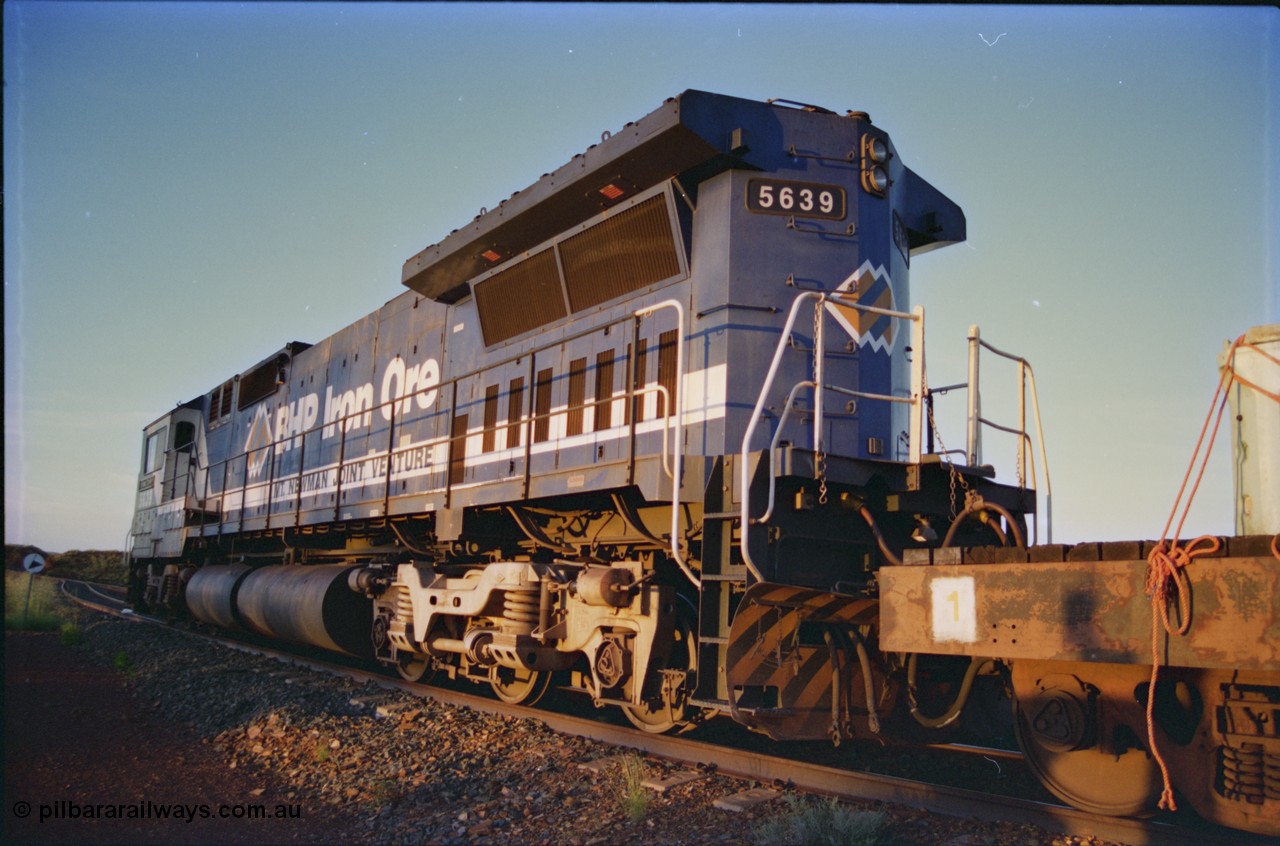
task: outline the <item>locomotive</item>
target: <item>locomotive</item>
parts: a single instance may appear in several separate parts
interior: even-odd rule
[[[1143,656],[1112,647],[1136,618],[1130,603],[1094,628],[1087,615],[1133,578],[1133,555],[1033,543],[1048,526],[1047,468],[1024,419],[1004,427],[982,416],[978,351],[997,351],[970,330],[968,382],[939,389],[927,383],[923,308],[910,306],[908,275],[913,256],[965,240],[963,210],[902,162],[888,134],[867,116],[783,100],[760,102],[689,90],[596,144],[404,262],[402,295],[315,345],[295,341],[147,425],[131,535],[129,592],[136,608],[373,659],[413,681],[438,675],[485,684],[503,701],[533,704],[553,683],[614,708],[646,732],[680,731],[721,714],[778,740],[895,737],[948,730],[964,712],[1002,701],[1038,775],[1068,802],[1117,814],[1154,811],[1152,749],[1133,717],[1155,688],[1160,738],[1180,752],[1176,786],[1206,818],[1245,829],[1279,831],[1277,719],[1246,719],[1280,710],[1280,678],[1271,648],[1174,650],[1165,682],[1142,687]],[[1254,634],[1278,634],[1274,559],[1240,545],[1214,560],[1271,611]],[[1017,479],[1003,482],[981,458],[981,431],[994,425],[1018,441]],[[967,393],[965,449],[944,449],[934,405],[953,390]],[[1227,621],[1233,609],[1196,595],[1196,614]],[[1124,780],[1140,783],[1115,797],[1092,786]],[[1029,366],[1015,355],[1024,407]]]

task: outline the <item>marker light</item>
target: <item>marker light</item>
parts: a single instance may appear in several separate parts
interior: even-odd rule
[[[892,155],[884,138],[867,132],[861,138],[861,183],[864,190],[873,195],[882,197],[886,196],[891,183],[888,173],[887,164]]]
[[[890,185],[890,181],[887,172],[881,167],[877,165],[867,169],[862,172],[862,184],[864,189],[869,192],[884,197]]]
[[[625,194],[625,190],[615,184],[611,183],[598,190],[598,192],[607,199],[611,201],[616,200]]]
[[[886,162],[889,156],[887,145],[881,138],[869,135],[864,137],[866,155],[873,161],[877,163],[882,163]]]

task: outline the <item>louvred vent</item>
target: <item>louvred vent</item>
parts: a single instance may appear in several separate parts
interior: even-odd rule
[[[598,224],[589,229],[562,242],[559,246],[571,308],[575,313],[677,275],[681,271],[665,198],[657,195]]]
[[[475,285],[475,299],[486,344],[494,344],[539,327],[566,316],[566,312],[553,250],[545,250]]]
[[[659,193],[599,220],[585,230],[561,236],[550,247],[494,272],[472,286],[485,343],[490,346],[540,328],[574,313],[578,313],[666,281],[673,280],[682,273],[682,255],[668,194]]]

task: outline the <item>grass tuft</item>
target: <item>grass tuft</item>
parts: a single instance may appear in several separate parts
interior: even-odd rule
[[[393,805],[403,794],[397,779],[385,778],[375,781],[370,790],[370,803],[375,811],[384,807]]]
[[[757,846],[880,846],[888,841],[885,826],[887,817],[883,812],[859,811],[843,805],[833,799],[827,802],[812,801],[792,795],[785,798],[791,809],[787,813],[770,819],[756,830],[754,842]]]
[[[75,646],[81,644],[84,638],[83,630],[75,623],[68,622],[61,625],[60,634],[60,641],[63,646]]]
[[[646,774],[643,759],[637,753],[630,753],[621,760],[621,788],[620,803],[622,811],[627,818],[633,822],[637,822],[643,819],[647,813],[649,802],[648,790],[642,785]]]
[[[36,631],[57,631],[63,623],[63,606],[58,593],[57,583],[53,580],[12,571],[5,571],[5,629]]]

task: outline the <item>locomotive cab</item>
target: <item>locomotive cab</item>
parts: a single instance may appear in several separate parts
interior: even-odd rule
[[[154,605],[166,592],[166,579],[169,584],[170,605],[179,603],[178,585],[179,569],[177,562],[185,548],[189,526],[208,516],[199,494],[204,481],[202,397],[181,405],[144,428],[141,463],[136,491],[134,517],[129,540],[131,551],[130,599],[139,607]]]
[[[181,555],[184,539],[183,530],[189,514],[201,508],[196,496],[200,488],[198,443],[203,424],[201,409],[195,400],[159,418],[144,429],[141,465],[138,480],[134,521],[131,532],[132,547],[136,555],[144,553],[154,558],[173,557]]]

